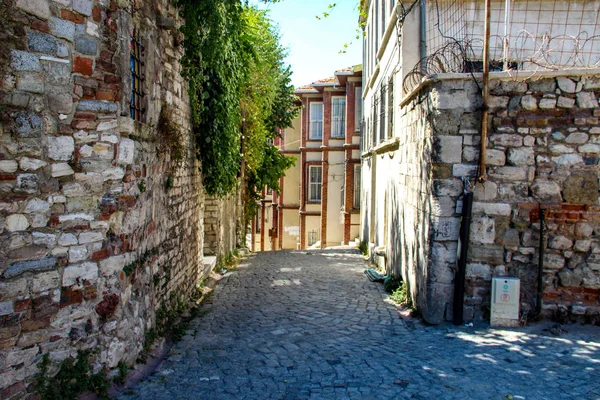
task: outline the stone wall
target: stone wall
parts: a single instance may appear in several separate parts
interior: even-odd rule
[[[241,229],[241,201],[240,190],[223,198],[206,197],[204,220],[204,255],[210,255],[223,256],[235,249],[239,244],[239,233]]]
[[[540,227],[539,210],[544,208],[546,215],[544,266],[544,313],[547,317],[580,319],[586,322],[598,323],[600,310],[600,248],[598,239],[600,217],[598,199],[600,135],[598,96],[600,92],[600,76],[587,72],[582,76],[561,76],[557,73],[517,79],[503,74],[492,74],[490,105],[490,133],[487,148],[487,181],[474,186],[473,217],[468,258],[465,300],[465,320],[484,319],[489,315],[491,276],[515,276],[521,278],[521,312],[525,315],[534,308],[537,282]],[[400,143],[402,173],[399,180],[399,192],[404,196],[398,211],[404,221],[396,242],[401,244],[393,266],[408,282],[412,297],[428,321],[435,323],[451,318],[453,286],[463,187],[461,177],[476,178],[479,156],[481,95],[476,83],[469,77],[462,75],[442,76],[425,86],[402,104],[401,118],[404,135]]]
[[[42,354],[48,353],[54,362],[76,354],[76,349],[100,349],[96,362],[112,368],[120,361],[133,363],[142,347],[145,333],[155,324],[155,312],[177,297],[185,297],[193,292],[200,277],[203,247],[203,190],[191,143],[188,100],[178,61],[182,54],[176,10],[165,1],[137,1],[133,3],[103,0],[3,0],[0,15],[0,242],[0,387],[2,399],[26,390]],[[131,74],[129,69],[130,35],[135,27],[140,33],[143,51],[143,119],[138,122],[130,118]],[[178,126],[184,156],[177,168],[158,126],[161,122]],[[170,107],[164,118],[159,121],[162,107]]]

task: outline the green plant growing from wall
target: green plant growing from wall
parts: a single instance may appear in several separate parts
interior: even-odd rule
[[[293,159],[280,154],[272,144],[272,140],[280,130],[290,126],[297,113],[290,77],[291,71],[282,61],[286,53],[279,43],[279,35],[265,13],[237,0],[177,0],[177,5],[185,22],[181,29],[184,35],[183,76],[189,81],[189,93],[197,158],[201,161],[205,189],[209,195],[224,196],[237,188],[239,177],[245,176],[243,199],[245,204],[253,203],[261,190],[267,185],[276,191],[279,187],[278,182],[288,168],[294,163]],[[246,211],[247,216],[254,210],[250,204]],[[242,150],[242,133],[244,138]]]
[[[86,350],[79,350],[76,358],[67,358],[61,362],[57,373],[52,377],[50,372],[52,363],[47,352],[38,365],[39,372],[35,375],[34,387],[41,400],[74,400],[78,398],[80,394],[87,392],[91,392],[95,393],[101,397],[108,397],[107,391],[109,386],[107,378],[107,371],[104,366],[98,373],[94,374],[90,362],[90,358],[96,354],[96,351]]]

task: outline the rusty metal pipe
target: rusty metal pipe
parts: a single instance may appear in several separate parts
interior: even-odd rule
[[[489,97],[489,60],[490,34],[491,12],[491,0],[486,0],[485,5],[485,26],[483,56],[483,69],[482,92],[482,106],[481,129],[480,160],[478,182],[485,182],[487,178],[486,167],[486,157],[488,130],[489,108],[488,109]]]

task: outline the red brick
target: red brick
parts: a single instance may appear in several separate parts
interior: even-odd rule
[[[94,89],[90,88],[83,88],[83,94],[81,97],[84,99],[92,100],[95,99],[96,94]]]
[[[46,33],[49,33],[50,31],[49,27],[47,22],[35,19],[34,20],[32,23],[31,28],[38,31]]]
[[[80,73],[84,75],[92,75],[93,71],[93,60],[90,58],[75,56],[73,60],[73,73]]]
[[[20,381],[2,389],[0,393],[0,398],[3,399],[7,399],[12,397],[20,393],[25,391],[26,389],[24,382],[25,381]]]
[[[96,97],[95,95],[96,100],[100,100],[115,101],[115,94],[113,91],[99,90],[96,93]]]
[[[121,82],[121,78],[117,76],[113,75],[108,75],[108,74],[104,76],[104,82],[114,84],[120,83]]]
[[[112,73],[112,74],[116,73],[116,67],[113,63],[104,61],[100,59],[99,58],[96,62],[96,64],[97,68],[102,71]]]
[[[69,10],[63,9],[61,11],[61,17],[62,19],[70,21],[77,24],[81,24],[84,23],[84,17]]]
[[[73,120],[71,124],[71,127],[75,129],[95,129],[97,125],[98,124],[94,121],[84,120]]]
[[[22,330],[25,331],[36,331],[45,328],[49,327],[51,323],[51,318],[49,315],[48,317],[44,317],[42,318],[22,321],[21,326]]]
[[[94,21],[99,22],[101,22],[102,17],[102,13],[101,8],[97,5],[95,6],[94,6],[92,10],[92,14]]]
[[[82,303],[83,299],[83,292],[80,290],[72,290],[67,288],[63,288],[61,292],[60,303],[60,307],[63,308],[73,304],[78,304]]]
[[[100,56],[101,60],[108,62],[111,62],[114,54],[113,52],[107,50],[103,50],[100,52]]]
[[[83,95],[83,90],[82,86],[78,85],[74,85],[73,93],[78,97],[82,97]]]
[[[74,115],[74,119],[87,120],[95,120],[97,117],[98,116],[94,113],[88,112],[76,112]]]
[[[27,299],[15,301],[14,306],[14,311],[17,312],[25,311],[26,310],[31,309],[32,304],[32,300],[28,297]]]
[[[107,258],[110,257],[110,250],[108,249],[103,249],[98,251],[97,251],[92,254],[92,261],[99,261]]]
[[[16,174],[0,174],[0,181],[9,181],[16,180],[17,177]]]

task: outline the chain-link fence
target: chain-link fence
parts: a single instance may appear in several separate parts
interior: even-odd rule
[[[549,70],[600,67],[600,0],[496,0],[491,2],[490,35],[490,70]],[[448,72],[473,72],[482,70],[485,17],[485,1],[461,0],[426,0],[425,27],[426,55],[406,77],[404,84],[405,91],[417,85],[424,75]],[[418,12],[418,7],[410,7],[419,1],[401,1],[401,9]]]

